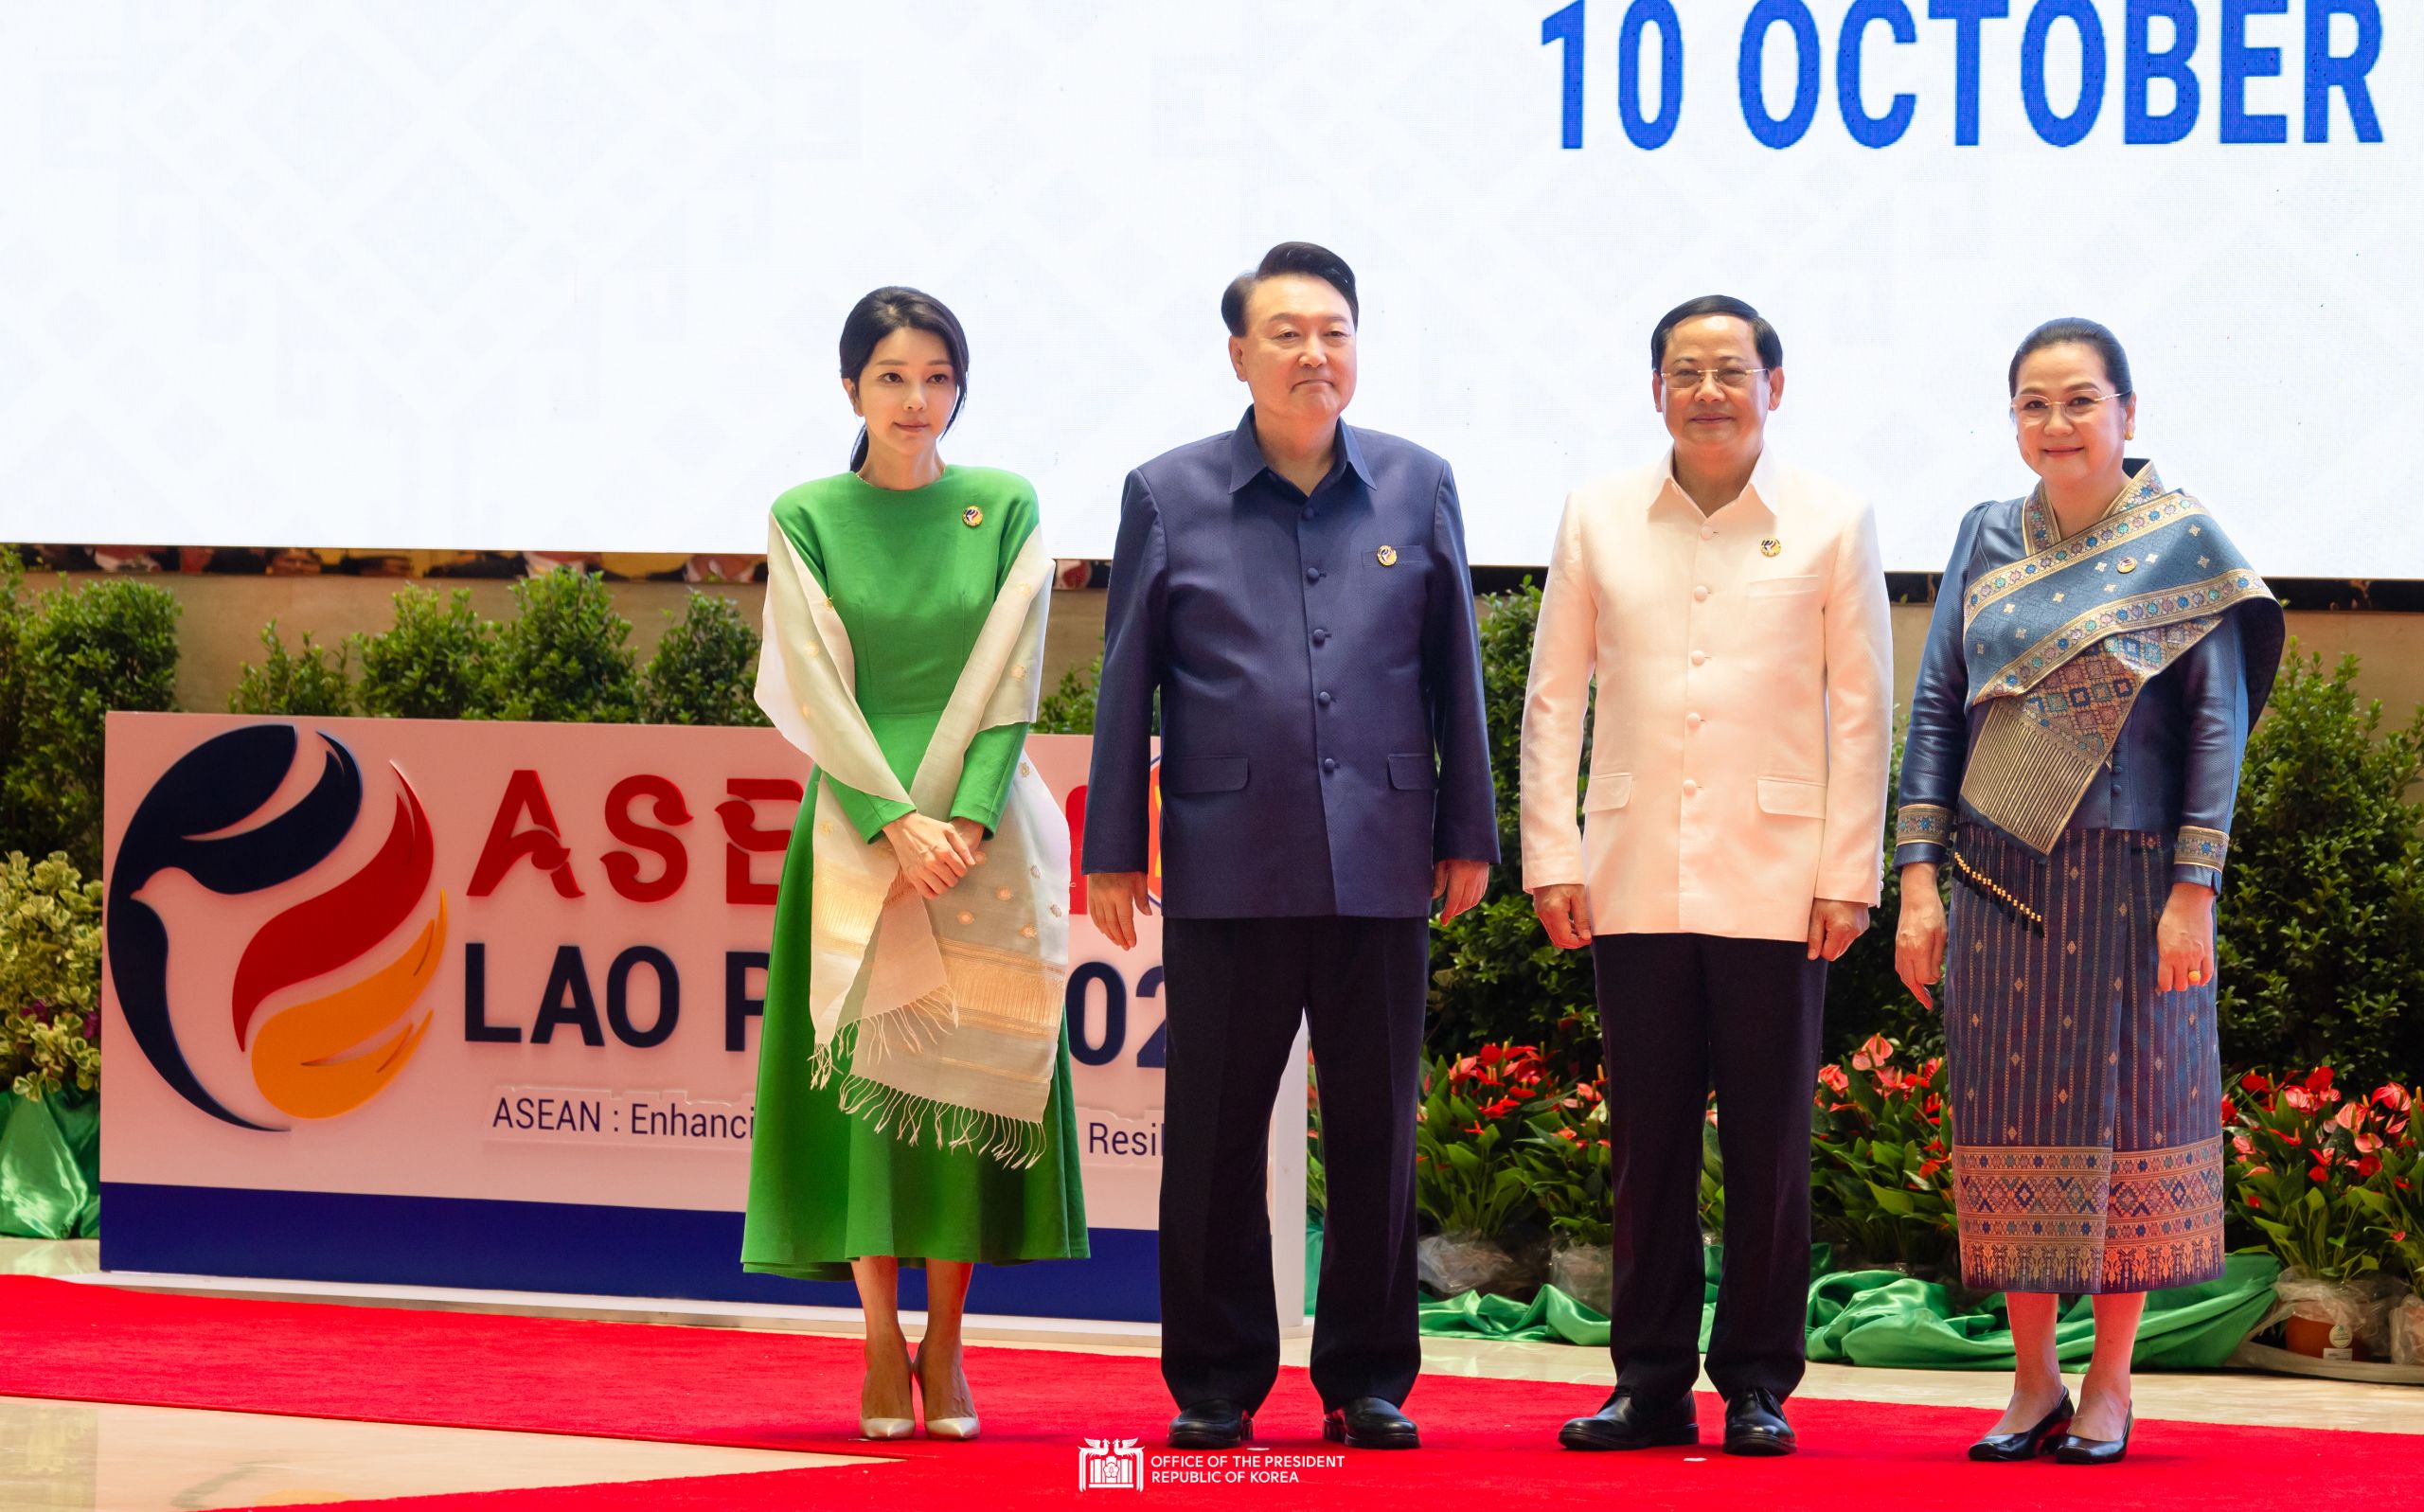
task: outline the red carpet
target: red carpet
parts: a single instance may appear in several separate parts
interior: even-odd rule
[[[1133,1437],[1154,1457],[1170,1409],[1153,1360],[999,1348],[971,1348],[967,1368],[988,1427],[977,1443],[868,1445],[854,1438],[859,1346],[851,1341],[721,1329],[561,1321],[336,1306],[177,1298],[42,1279],[0,1277],[0,1394],[863,1454],[879,1451],[898,1464],[348,1504],[421,1512],[751,1512],[755,1509],[954,1507],[990,1512],[1067,1503],[1078,1496],[1081,1440]],[[1750,1461],[1684,1450],[1585,1457],[1555,1447],[1557,1423],[1598,1402],[1592,1387],[1432,1377],[1409,1402],[1430,1447],[1417,1453],[1349,1453],[1341,1467],[1298,1468],[1294,1484],[1149,1485],[1139,1501],[1154,1506],[1392,1507],[1427,1496],[1482,1508],[1512,1503],[1765,1512],[1952,1504],[1966,1512],[2096,1504],[2100,1512],[2223,1506],[2285,1497],[2378,1512],[2424,1503],[2424,1436],[2142,1422],[2128,1462],[2110,1469],[1970,1465],[1960,1451],[1988,1419],[1976,1412],[1808,1399],[1792,1404],[1805,1450],[1788,1461]],[[1302,1370],[1286,1370],[1258,1424],[1266,1453],[1320,1453],[1316,1400]],[[1703,1425],[1718,1422],[1716,1403],[1702,1399]],[[1203,1462],[1247,1468],[1239,1455]]]

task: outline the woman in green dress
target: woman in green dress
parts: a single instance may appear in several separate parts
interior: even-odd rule
[[[908,1435],[914,1382],[929,1437],[972,1438],[978,1422],[961,1364],[960,1324],[973,1264],[1086,1256],[1088,1249],[1061,1007],[1066,960],[1067,836],[1056,804],[1022,753],[1036,700],[1051,563],[1042,553],[1032,488],[1007,471],[943,465],[936,448],[966,395],[967,344],[955,316],[918,291],[886,287],[859,301],[841,333],[841,380],[864,425],[848,472],[793,488],[774,504],[758,703],[816,765],[786,857],[772,938],[742,1264],[749,1271],[856,1284],[867,1324],[861,1426],[869,1438]],[[913,1359],[898,1314],[900,1265],[927,1270],[928,1324]]]

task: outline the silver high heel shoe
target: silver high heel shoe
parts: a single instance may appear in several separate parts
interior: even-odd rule
[[[896,1440],[907,1438],[915,1432],[915,1420],[907,1417],[869,1416],[862,1413],[860,1423],[863,1437],[871,1440]],[[913,1358],[911,1363],[914,1393],[915,1389],[915,1365]]]
[[[971,1414],[953,1416],[924,1416],[926,1434],[931,1438],[960,1441],[971,1440],[978,1436],[980,1424],[976,1415]],[[922,1377],[918,1372],[918,1355],[912,1355],[912,1373],[918,1379],[921,1413],[927,1400]]]

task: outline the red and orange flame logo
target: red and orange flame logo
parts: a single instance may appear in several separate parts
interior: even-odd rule
[[[432,833],[419,798],[398,769],[400,790],[387,840],[374,858],[353,876],[271,919],[248,945],[235,974],[233,1025],[240,1049],[249,1044],[249,1064],[257,1087],[271,1105],[296,1118],[329,1118],[359,1108],[389,1085],[411,1058],[433,1021],[430,1010],[399,1024],[435,976],[443,955],[447,923],[446,896],[440,889],[434,913],[406,948],[369,974],[338,988],[276,1013],[252,1031],[260,1005],[283,988],[330,973],[359,958],[407,918],[428,885],[434,863]]]
[[[411,942],[392,958],[309,1000],[263,1011],[275,997],[292,987],[340,975],[412,919],[430,887],[435,863],[432,827],[410,782],[391,764],[399,788],[387,835],[379,851],[358,871],[270,919],[246,945],[234,974],[232,1029],[259,1093],[273,1108],[296,1119],[327,1119],[358,1109],[393,1083],[428,1032],[434,1012],[412,1013],[442,961],[448,917],[444,891]],[[203,1085],[182,1049],[170,1007],[169,937],[166,921],[139,894],[152,876],[178,870],[221,896],[251,894],[306,877],[324,864],[354,830],[364,803],[360,765],[341,741],[318,733],[319,777],[299,800],[261,819],[297,759],[311,760],[294,725],[264,724],[225,732],[189,752],[158,779],[137,807],[113,858],[106,929],[111,974],[123,1024],[157,1072],[187,1101],[224,1122],[255,1130],[269,1128],[237,1112]]]

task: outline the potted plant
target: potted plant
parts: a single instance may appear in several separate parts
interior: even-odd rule
[[[2276,1285],[2286,1349],[2297,1354],[2345,1361],[2360,1358],[2369,1333],[2379,1334],[2390,1298],[2372,1278],[2380,1269],[2383,1249],[2365,1171],[2379,1171],[2379,1130],[2370,1127],[2369,1101],[2349,1102],[2336,1086],[2331,1066],[2275,1082],[2258,1071],[2246,1074],[2224,1109],[2229,1147],[2226,1206],[2234,1218],[2263,1236],[2286,1268]]]
[[[1613,1274],[1611,1152],[1603,1091],[1596,1082],[1585,1081],[1555,1091],[1542,1101],[1542,1112],[1530,1120],[1530,1133],[1519,1143],[1516,1153],[1537,1206],[1552,1231],[1547,1280],[1566,1294],[1604,1314],[1609,1311]]]
[[[1471,1290],[1518,1294],[1538,1286],[1544,1255],[1516,1231],[1537,1221],[1539,1212],[1524,1167],[1510,1157],[1514,1146],[1530,1132],[1526,1115],[1539,1113],[1545,1070],[1535,1047],[1490,1043],[1467,1056],[1428,1058],[1423,1097],[1417,1113],[1417,1197],[1419,1213],[1432,1231],[1417,1242],[1417,1263],[1422,1285],[1442,1297]]]

